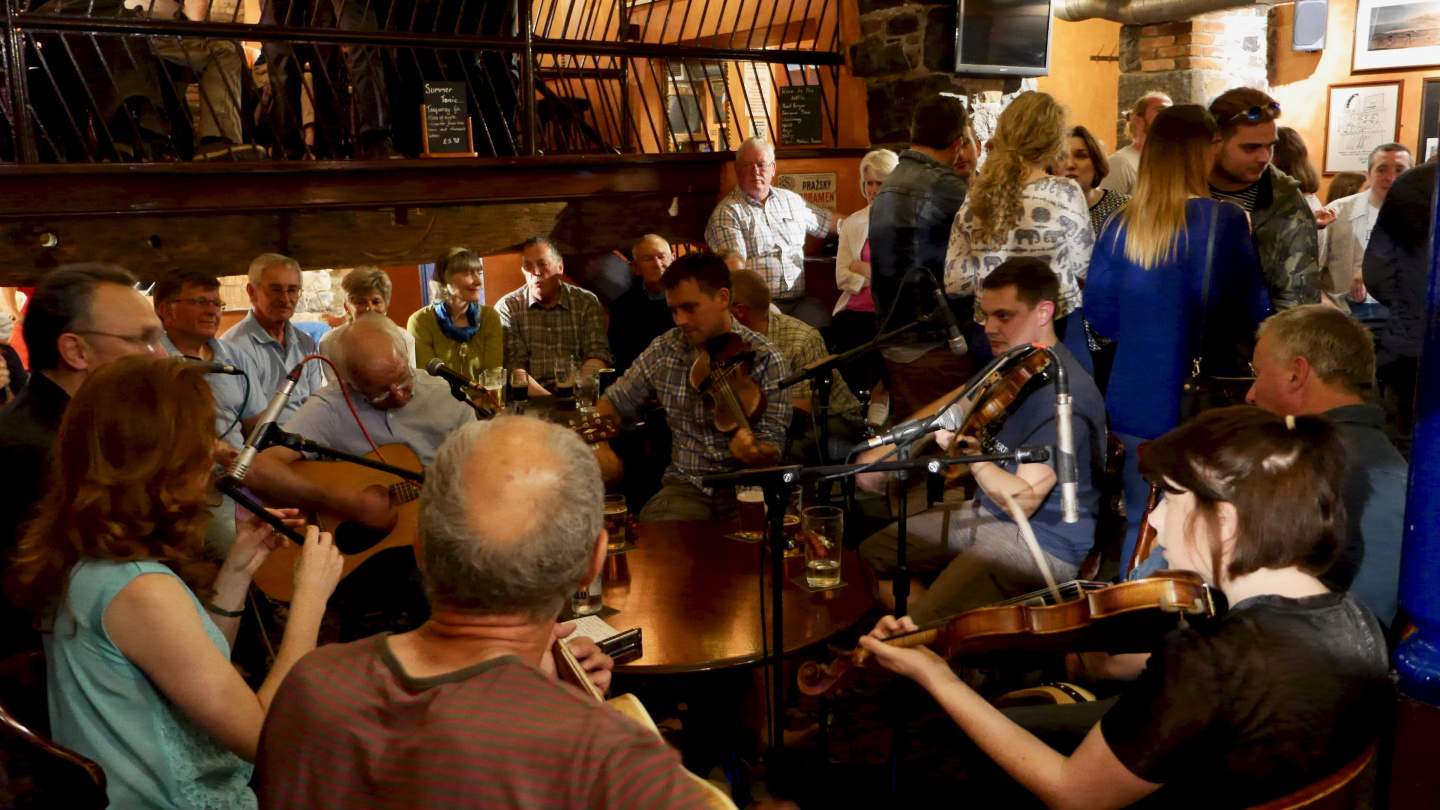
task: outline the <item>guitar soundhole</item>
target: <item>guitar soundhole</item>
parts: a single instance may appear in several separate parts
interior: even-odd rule
[[[365,551],[384,540],[389,535],[388,531],[374,529],[356,521],[344,521],[337,526],[334,533],[334,540],[337,548],[342,554],[349,555],[360,553]]]

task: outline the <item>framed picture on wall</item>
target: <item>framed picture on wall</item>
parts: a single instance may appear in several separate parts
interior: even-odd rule
[[[1328,174],[1343,171],[1366,171],[1369,153],[1378,146],[1398,139],[1401,83],[1396,81],[1329,86],[1325,155],[1323,171]]]
[[[1433,0],[1359,0],[1357,5],[1356,32],[1353,57],[1353,70],[1387,70],[1440,65],[1440,3]]]
[[[1419,139],[1419,153],[1416,157],[1416,164],[1426,161],[1440,150],[1440,78],[1426,78],[1423,85],[1422,106]]]

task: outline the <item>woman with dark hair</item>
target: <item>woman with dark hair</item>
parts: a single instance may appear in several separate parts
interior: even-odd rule
[[[1056,165],[1054,174],[1075,180],[1085,194],[1093,232],[1098,234],[1107,218],[1130,200],[1130,196],[1113,190],[1100,188],[1100,184],[1109,174],[1108,159],[1105,155],[1105,144],[1084,126],[1074,126],[1070,132],[1067,143],[1069,152]]]
[[[1347,524],[1342,494],[1347,460],[1342,435],[1323,417],[1278,417],[1253,406],[1239,406],[1207,412],[1149,445],[1143,471],[1166,492],[1149,519],[1173,567],[1193,571],[1224,593],[1230,608],[1221,619],[1171,631],[1158,644],[1136,679],[1069,755],[1057,751],[989,704],[954,674],[948,663],[926,648],[889,647],[880,640],[916,628],[912,620],[886,617],[860,644],[887,667],[917,681],[1008,776],[1053,808],[1121,808],[1149,796],[1187,807],[1250,807],[1287,794],[1338,770],[1378,738],[1393,700],[1386,643],[1377,619],[1350,594],[1330,592],[1318,578],[1334,560]],[[993,788],[983,793],[992,803],[1000,800]]]
[[[1320,176],[1309,158],[1307,146],[1298,132],[1292,128],[1282,126],[1277,129],[1277,138],[1272,157],[1272,166],[1296,180],[1299,184],[1302,195],[1316,218],[1318,229],[1318,258],[1321,268],[1325,267],[1328,244],[1326,227],[1335,220],[1335,212],[1326,210],[1317,194],[1320,188]],[[1349,290],[1327,291],[1333,295],[1345,293]]]
[[[504,366],[504,340],[500,316],[496,310],[482,303],[484,296],[483,260],[467,248],[454,247],[442,254],[435,264],[432,279],[439,291],[435,303],[411,314],[406,327],[415,340],[416,368],[425,368],[435,357],[478,384],[485,370]]]
[[[1332,179],[1326,192],[1325,203],[1327,205],[1341,198],[1356,194],[1367,188],[1368,179],[1363,172],[1346,171],[1337,173]]]
[[[1095,333],[1118,343],[1105,395],[1112,428],[1125,445],[1124,489],[1129,525],[1121,559],[1127,559],[1139,530],[1139,521],[1149,490],[1137,467],[1139,443],[1161,436],[1179,424],[1182,389],[1199,357],[1207,374],[1245,376],[1244,358],[1236,347],[1250,345],[1255,329],[1268,313],[1269,303],[1244,210],[1235,205],[1210,199],[1207,179],[1221,138],[1212,115],[1199,105],[1182,105],[1163,110],[1150,126],[1131,203],[1107,222],[1096,242],[1084,296],[1086,318]]]
[[[7,591],[18,604],[39,614],[46,652],[52,738],[104,768],[111,807],[253,807],[257,800],[248,786],[264,716],[282,680],[298,659],[314,648],[324,609],[340,575],[342,560],[329,535],[308,526],[285,633],[270,672],[258,692],[251,690],[228,660],[253,574],[283,539],[259,519],[246,520],[220,568],[205,559],[203,543],[210,507],[208,493],[217,445],[212,396],[203,369],[167,358],[127,355],[91,373],[68,406],[55,446],[50,490],[18,548]]]

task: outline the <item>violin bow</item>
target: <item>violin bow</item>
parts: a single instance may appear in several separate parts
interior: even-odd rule
[[[1029,550],[1046,583],[1047,588],[1057,604],[1061,604],[1064,600],[1049,565],[1034,533],[1032,526],[1014,498],[1009,492],[1001,493],[1007,508],[1017,524]]]

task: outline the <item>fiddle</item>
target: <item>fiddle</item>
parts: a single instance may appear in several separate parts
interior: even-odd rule
[[[965,455],[965,449],[959,437],[997,432],[1016,404],[1036,384],[1042,384],[1046,378],[1042,376],[1049,367],[1051,360],[1047,352],[1037,347],[1022,357],[1016,364],[1005,370],[997,369],[982,383],[975,396],[976,405],[969,412],[948,451],[950,458]],[[966,471],[962,465],[950,465],[942,471],[947,483],[952,483]]]
[[[730,433],[742,428],[748,429],[763,415],[768,403],[765,393],[750,376],[756,353],[738,333],[728,332],[710,339],[691,367],[689,381],[691,386],[702,393],[708,408],[712,409],[714,425],[723,433]]]
[[[928,645],[945,658],[979,664],[998,656],[1020,652],[1146,652],[1160,635],[1177,626],[1186,626],[1186,615],[1214,617],[1215,601],[1209,586],[1193,571],[1163,570],[1148,578],[1113,585],[1077,580],[1057,586],[1060,597],[1058,603],[1050,590],[1040,591],[929,623],[917,630],[886,639],[884,643],[905,648]],[[861,647],[825,666],[809,661],[799,669],[799,688],[805,694],[815,696],[826,694],[836,687],[848,672],[867,663],[872,656]]]

